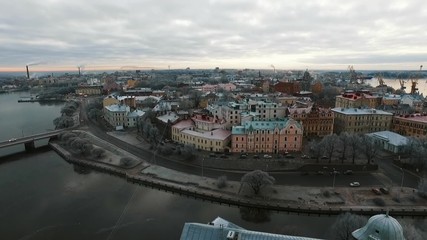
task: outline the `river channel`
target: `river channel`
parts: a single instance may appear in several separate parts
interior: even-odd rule
[[[32,154],[23,152],[23,145],[0,150],[0,187],[1,191],[0,206],[0,239],[179,239],[184,222],[198,222],[205,223],[219,216],[235,223],[247,229],[278,233],[289,233],[311,237],[326,238],[329,227],[335,220],[336,216],[311,216],[271,212],[262,212],[217,204],[144,187],[126,182],[126,180],[103,173],[80,168],[68,163],[47,147],[42,147]],[[8,94],[0,94],[0,141],[53,129],[53,119],[57,117],[63,104],[43,105],[39,103],[18,103],[18,99],[29,95],[29,93],[12,93]]]

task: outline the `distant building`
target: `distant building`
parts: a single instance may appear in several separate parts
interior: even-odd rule
[[[377,108],[380,104],[381,106],[382,97],[378,96],[374,96],[372,95],[368,92],[347,92],[343,94],[336,97],[335,107],[338,108],[355,108],[362,107],[373,108]]]
[[[76,90],[75,93],[78,95],[101,95],[103,92],[103,87],[101,86],[83,85],[79,85]]]
[[[181,235],[180,240],[234,240],[242,239],[278,240],[319,240],[319,239],[286,235],[274,234],[270,233],[247,230],[241,227],[219,217],[214,220],[206,224],[196,223],[185,223]]]
[[[391,129],[392,113],[374,109],[356,108],[334,108],[330,110],[334,112],[334,132],[340,134],[338,133],[344,132],[360,134],[382,131],[387,131]]]
[[[300,151],[302,147],[303,129],[302,125],[293,119],[283,119],[285,120],[269,121],[247,121],[241,126],[233,126],[232,131],[231,146],[232,152],[267,153],[283,153],[291,151]]]
[[[394,116],[392,120],[392,131],[393,131],[402,135],[407,136],[415,137],[419,138],[427,136],[427,114],[410,114],[406,115]]]
[[[282,81],[280,81],[273,86],[274,90],[274,91],[284,93],[291,95],[293,95],[301,91],[301,87],[299,82],[295,81],[286,82]]]

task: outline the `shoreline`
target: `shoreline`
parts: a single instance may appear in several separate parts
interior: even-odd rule
[[[250,198],[217,189],[205,187],[189,182],[176,181],[157,176],[154,174],[144,174],[140,172],[151,166],[142,164],[129,169],[123,169],[103,163],[78,159],[74,157],[67,151],[57,144],[49,142],[49,146],[65,160],[70,163],[88,167],[95,170],[112,174],[125,179],[129,182],[154,188],[168,192],[176,193],[221,204],[225,204],[240,207],[245,207],[282,212],[290,212],[300,214],[329,215],[335,215],[347,212],[365,215],[374,215],[388,211],[392,216],[413,217],[427,217],[427,207],[419,205],[408,207],[393,205],[395,206],[382,206],[384,207],[375,206],[310,206],[306,204],[292,204],[281,201],[278,199],[258,199]],[[134,171],[137,170],[137,173],[129,173]]]

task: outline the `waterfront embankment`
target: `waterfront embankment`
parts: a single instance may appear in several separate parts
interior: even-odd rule
[[[92,169],[121,177],[130,182],[147,186],[158,189],[218,203],[232,205],[240,207],[256,208],[265,210],[300,213],[303,214],[319,214],[333,215],[348,212],[367,215],[372,215],[388,211],[395,216],[427,216],[426,201],[419,199],[417,204],[406,205],[403,201],[400,205],[392,204],[392,200],[386,200],[387,206],[376,206],[370,203],[366,195],[371,195],[370,189],[360,188],[355,189],[343,188],[322,188],[324,189],[306,187],[277,185],[272,187],[270,192],[263,197],[251,197],[238,194],[240,187],[240,183],[233,181],[227,182],[227,186],[223,188],[217,188],[217,180],[200,176],[182,173],[155,165],[149,163],[141,159],[142,163],[132,168],[128,169],[91,160],[87,160],[75,157],[57,143],[51,142],[49,145],[68,162],[78,165],[87,167]],[[414,189],[405,188],[400,196],[405,197],[416,195]],[[325,191],[331,192],[330,196],[325,196]]]

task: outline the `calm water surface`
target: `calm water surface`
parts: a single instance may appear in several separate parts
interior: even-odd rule
[[[206,202],[131,184],[120,178],[103,173],[81,169],[66,162],[54,152],[45,147],[32,154],[22,153],[23,146],[0,150],[0,187],[1,191],[0,204],[0,239],[179,239],[184,222],[208,222],[219,216],[248,229],[278,233],[295,232],[308,236],[325,238],[328,227],[336,217],[299,216],[282,213],[259,213],[255,214],[251,211],[243,211],[237,208]],[[41,105],[37,103],[16,103],[20,96],[28,96],[28,93],[0,94],[0,139],[5,140],[14,137],[46,131],[53,128],[52,120],[58,116],[62,105]]]

